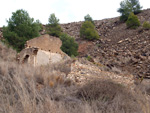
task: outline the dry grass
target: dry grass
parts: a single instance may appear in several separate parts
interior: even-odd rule
[[[9,49],[6,48],[7,52],[0,55],[0,109],[0,113],[150,113],[149,106],[149,101],[146,97],[147,93],[142,93],[138,90],[132,92],[128,89],[122,85],[116,84],[110,81],[106,81],[96,80],[86,84],[83,86],[78,86],[74,84],[71,80],[66,79],[67,74],[70,72],[70,61],[57,64],[53,65],[45,66],[34,68],[28,65],[19,65],[14,59],[15,53],[11,49],[12,53],[9,57]]]
[[[70,81],[66,79],[65,78],[65,74],[62,73],[58,71],[52,70],[51,71],[50,67],[48,71],[48,67],[44,69],[44,67],[36,68],[30,67],[32,66],[23,65],[18,66],[18,64],[14,62],[10,63],[1,61],[3,62],[0,62],[0,106],[0,112],[4,112],[9,113],[9,112],[16,113],[22,113],[20,112],[27,113],[40,113],[45,112],[43,113],[49,112],[53,112],[54,108],[50,111],[47,108],[47,111],[44,111],[46,106],[48,106],[50,102],[50,106],[57,108],[54,103],[55,100],[59,100],[57,98],[61,96],[62,93],[66,93],[65,88],[70,87],[72,83],[67,81]],[[62,105],[60,104],[58,103],[58,106]],[[65,90],[63,92],[62,88],[63,89]]]
[[[145,96],[144,95],[137,91],[136,92],[131,92],[130,90],[123,86],[119,84],[114,83],[111,81],[95,80],[87,84],[78,90],[77,95],[77,97],[84,101],[88,102],[89,104],[90,105],[96,107],[97,111],[98,111],[101,113],[148,113],[150,112],[148,106],[149,105],[150,105],[147,100],[144,99],[147,99],[141,96]],[[147,111],[147,112],[144,112],[146,109]],[[148,102],[144,104],[144,102]]]
[[[15,51],[11,48],[6,47],[0,40],[0,62],[1,60],[10,61],[14,61],[16,58],[16,51]]]

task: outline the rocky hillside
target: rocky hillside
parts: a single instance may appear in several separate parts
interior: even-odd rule
[[[33,67],[32,65],[24,64],[19,65],[15,59],[16,53],[14,50],[7,48],[4,44],[0,42],[0,113],[62,113],[78,113],[80,110],[80,113],[134,113],[149,113],[150,109],[149,108],[149,91],[149,84],[148,88],[142,87],[146,93],[139,92],[139,88],[134,84],[135,82],[132,75],[128,75],[116,74],[111,72],[107,72],[103,70],[104,66],[101,67],[94,64],[83,58],[75,59],[67,61],[49,65],[37,67]]]
[[[149,31],[143,31],[141,26],[138,30],[127,30],[125,24],[119,22],[119,18],[110,19],[99,21],[95,21],[100,36],[101,34],[101,39],[93,42],[89,41],[82,40],[79,36],[79,29],[82,22],[62,25],[64,31],[71,35],[75,36],[76,40],[79,44],[80,57],[92,56],[85,58],[76,58],[63,62],[59,62],[55,64],[45,65],[47,66],[34,67],[31,65],[25,64],[19,64],[16,60],[16,52],[10,48],[8,48],[0,41],[0,113],[69,113],[78,113],[80,110],[80,113],[126,113],[150,113],[150,80],[144,79],[141,83],[141,80],[136,78],[132,75],[133,71],[130,70],[139,65],[145,68],[142,72],[146,72],[146,69],[148,70],[146,63],[149,64],[149,59],[150,54],[147,53],[149,48],[148,44],[150,40]],[[120,68],[128,71],[129,72],[123,72],[117,68]],[[135,73],[137,69],[135,68]],[[110,22],[108,21],[113,20]]]
[[[93,42],[82,40],[79,35],[79,32],[82,22],[77,22],[65,24],[61,25],[64,31],[70,35],[75,37],[76,41],[79,43],[79,47],[80,57],[87,56],[91,56],[95,61],[103,64],[104,65],[108,66],[110,69],[114,67],[120,68],[122,71],[126,71],[134,75],[139,76],[143,76],[146,78],[150,77],[150,48],[150,30],[144,30],[142,26],[143,22],[148,21],[150,21],[150,9],[146,9],[148,10],[143,10],[142,13],[141,13],[137,15],[141,23],[141,26],[137,29],[135,30],[127,29],[126,24],[119,21],[119,17],[115,18],[100,20],[96,20],[95,22],[96,28],[101,38],[98,40]]]
[[[142,26],[143,22],[148,21],[150,22],[150,9],[146,9],[148,10],[143,10],[142,13],[141,13],[137,15],[141,23],[141,26],[137,29],[135,30],[127,29],[126,24],[119,21],[119,17],[107,19],[99,20],[95,20],[95,25],[100,37],[101,37],[99,40],[95,41],[87,41],[80,38],[80,28],[83,22],[74,22],[66,24],[61,24],[63,31],[72,36],[75,37],[75,38],[79,45],[79,49],[78,51],[80,54],[79,58],[80,57],[84,57],[91,56],[93,60],[97,63],[101,63],[103,65],[107,66],[111,69],[115,68],[119,68],[121,71],[128,72],[136,76],[141,77],[150,78],[150,69],[149,71],[150,65],[150,30],[144,30]],[[0,27],[0,40],[2,37],[2,30]],[[44,29],[41,33],[42,35],[46,33]]]

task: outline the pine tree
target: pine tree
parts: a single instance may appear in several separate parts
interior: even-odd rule
[[[94,22],[92,18],[89,14],[88,14],[84,17],[85,21],[90,21],[94,26]]]
[[[121,15],[120,20],[122,21],[126,21],[128,18],[131,12],[132,13],[137,14],[141,12],[142,7],[140,5],[139,0],[123,0],[125,1],[121,1],[120,5],[120,9],[119,7],[118,11]]]
[[[133,14],[135,13],[130,13],[130,14],[126,22],[127,27],[133,29],[135,29],[140,26],[140,22],[137,16],[135,15]]]
[[[90,22],[92,21],[85,21],[82,25],[80,29],[80,37],[81,37],[88,40],[92,40],[99,39],[99,36],[96,30],[95,31],[95,26]]]
[[[3,41],[7,43],[11,46],[18,51],[21,51],[24,47],[24,45],[26,41],[35,37],[39,36],[39,30],[41,29],[39,21],[36,22],[35,23],[33,18],[30,18],[29,14],[25,10],[21,9],[22,10],[17,10],[17,11],[12,13],[12,17],[7,20],[8,26],[5,27],[4,25],[3,29],[3,33],[4,39]]]
[[[61,50],[70,56],[77,56],[78,55],[78,51],[77,53],[78,49],[78,45],[75,41],[73,37],[66,35],[68,34],[63,33],[60,37],[60,38],[62,42]]]
[[[62,31],[62,30],[59,24],[59,19],[57,19],[54,13],[52,14],[51,14],[49,18],[49,22],[47,26],[47,31],[49,35],[59,37],[61,35]]]

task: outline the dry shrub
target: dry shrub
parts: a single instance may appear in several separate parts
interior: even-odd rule
[[[97,100],[104,101],[113,100],[113,99],[115,96],[117,94],[121,92],[122,92],[122,91],[124,87],[118,84],[114,84],[113,82],[107,81],[106,81],[97,80],[93,81],[87,84],[80,89],[79,90],[77,94],[78,99],[79,98],[82,98],[87,101]]]
[[[147,109],[148,104],[142,93],[141,95],[132,93],[127,89],[123,86],[114,83],[110,81],[104,81],[98,80],[88,83],[84,86],[80,88],[80,87],[73,85],[65,85],[65,80],[66,82],[65,76],[61,76],[61,71],[56,71],[48,66],[44,68],[34,68],[30,66],[26,65],[19,65],[15,63],[11,63],[3,61],[0,64],[0,112],[13,113],[70,113],[79,113],[77,112],[84,113],[150,113]],[[39,91],[38,87],[37,89],[37,84],[42,86]],[[59,84],[60,79],[63,78],[63,82]],[[138,98],[142,98],[141,100]],[[48,80],[49,77],[49,82]]]
[[[34,77],[36,82],[43,85],[53,87],[55,87],[59,85],[71,86],[69,85],[74,84],[68,79],[66,79],[66,76],[70,73],[71,69],[71,61],[66,61],[62,62],[50,65],[38,67],[35,68],[36,71],[34,72],[35,76]]]
[[[57,63],[54,65],[53,66],[54,70],[62,72],[66,74],[67,76],[71,71],[71,63],[74,61],[70,60],[65,60],[67,61],[64,61]]]
[[[143,24],[143,28],[146,30],[149,30],[150,28],[150,22],[149,21],[145,21]]]
[[[4,45],[0,40],[0,60],[11,61],[15,61],[16,59],[16,53],[17,55],[16,51],[11,48],[6,47],[6,45]]]
[[[139,103],[139,102],[142,103],[143,101],[146,102],[146,100],[141,100],[142,95],[138,93],[138,94],[131,92],[130,90],[123,86],[119,84],[114,83],[111,81],[109,81],[95,80],[87,84],[79,89],[76,95],[77,97],[78,98],[85,101],[86,102],[98,111],[104,113],[143,113],[143,108],[144,104],[143,102],[142,107]],[[144,112],[147,113],[149,112]]]
[[[56,108],[61,105],[58,102],[58,106],[53,105],[54,101],[59,97],[59,100],[63,98],[63,94],[67,93],[65,87],[67,88],[66,81],[68,82],[69,80],[65,78],[64,74],[60,72],[55,70],[49,66],[41,67],[34,68],[34,67],[27,65],[18,65],[18,64],[14,62],[11,63],[4,61],[0,62],[0,112],[5,112],[10,113],[8,112],[15,113],[21,113],[34,112],[39,113],[43,112],[46,113],[50,112],[54,113],[54,108],[49,111],[44,109],[46,105],[45,100],[49,100],[52,105],[51,106]],[[60,108],[61,110],[58,110],[58,112],[65,108],[63,105],[64,108]],[[37,85],[42,87],[39,89],[37,87]]]

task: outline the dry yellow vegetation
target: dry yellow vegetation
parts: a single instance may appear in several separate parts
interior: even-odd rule
[[[65,69],[70,67],[68,67],[68,62],[64,62],[53,65],[44,66],[40,67],[33,67],[26,64],[21,64],[23,65],[18,64],[15,60],[16,53],[11,49],[9,49],[0,43],[0,102],[0,113],[150,113],[150,106],[147,92],[143,93],[137,88],[132,90],[128,88],[123,85],[113,82],[110,80],[94,79],[90,82],[88,82],[83,85],[76,85],[71,79],[67,78],[70,69]]]

